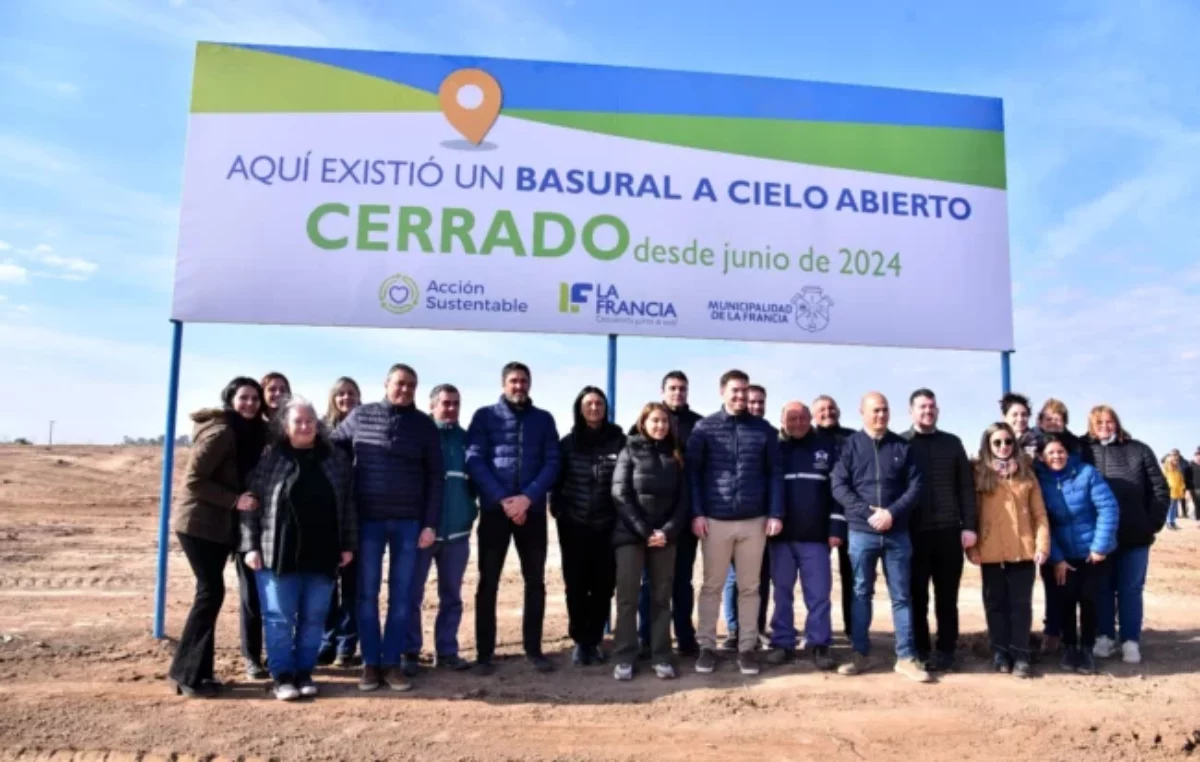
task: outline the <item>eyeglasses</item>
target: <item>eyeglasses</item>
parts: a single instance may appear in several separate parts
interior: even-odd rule
[[[1004,439],[999,439],[991,441],[992,446],[997,447],[1010,447],[1014,445],[1014,440],[1010,438],[1006,438]]]

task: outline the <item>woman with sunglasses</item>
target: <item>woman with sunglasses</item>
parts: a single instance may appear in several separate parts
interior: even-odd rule
[[[1018,437],[1008,423],[995,423],[984,432],[974,467],[979,536],[976,546],[967,551],[968,561],[981,567],[984,603],[994,667],[997,672],[1023,678],[1031,677],[1030,638],[1032,623],[1032,599],[1037,567],[1046,562],[1050,549],[1049,525],[1040,487],[1030,461],[1018,451]]]

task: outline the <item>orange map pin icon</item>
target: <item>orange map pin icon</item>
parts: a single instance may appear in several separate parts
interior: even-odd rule
[[[454,71],[444,79],[439,88],[439,101],[445,117],[456,130],[475,145],[479,145],[492,127],[500,112],[502,101],[502,91],[496,79],[481,69],[470,68]]]

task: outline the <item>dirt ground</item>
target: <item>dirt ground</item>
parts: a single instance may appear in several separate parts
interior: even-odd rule
[[[500,614],[500,667],[493,677],[425,671],[412,694],[359,694],[354,670],[320,672],[323,694],[314,702],[284,704],[268,698],[261,685],[238,679],[236,580],[231,567],[218,639],[217,676],[235,685],[216,701],[176,698],[164,678],[174,642],[151,639],[159,469],[158,451],[134,448],[0,447],[0,759],[110,760],[225,759],[678,760],[827,760],[954,759],[1121,760],[1178,758],[1190,755],[1200,696],[1200,571],[1198,523],[1185,520],[1185,531],[1166,533],[1154,550],[1146,602],[1145,663],[1137,668],[1110,660],[1094,678],[1063,674],[1052,664],[1036,679],[1024,682],[988,673],[978,573],[969,566],[960,600],[964,633],[959,670],[933,685],[914,685],[890,671],[890,622],[882,583],[876,598],[876,671],[856,679],[815,673],[808,661],[743,679],[727,662],[713,676],[696,675],[687,661],[678,680],[664,683],[642,673],[631,683],[617,684],[606,667],[571,668],[556,540],[551,537],[546,646],[560,669],[550,677],[537,674],[518,656],[521,585],[514,552],[502,582]],[[167,632],[178,635],[194,588],[186,559],[172,543]],[[461,635],[466,657],[473,651],[473,568],[467,574],[467,610]],[[426,601],[427,633],[435,603]],[[837,655],[846,659],[847,645],[839,640]]]

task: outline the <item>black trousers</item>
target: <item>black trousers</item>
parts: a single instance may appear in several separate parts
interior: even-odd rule
[[[914,645],[919,655],[929,655],[933,649],[928,619],[931,581],[934,590],[937,637],[936,649],[940,652],[953,654],[956,649],[959,633],[959,617],[957,601],[964,565],[964,555],[960,529],[950,528],[913,533],[911,596]]]
[[[263,665],[263,638],[264,628],[258,590],[253,570],[246,566],[243,553],[235,553],[235,565],[239,586],[240,608],[240,629],[241,653],[245,660],[256,665]]]
[[[491,508],[481,512],[477,533],[479,582],[476,595],[475,623],[478,659],[490,659],[494,653],[496,644],[496,607],[499,585],[510,542],[516,544],[524,585],[524,604],[522,624],[524,651],[529,655],[541,655],[545,599],[544,576],[547,552],[547,516],[545,512],[529,511],[525,525],[517,526],[498,508]]]
[[[634,664],[639,654],[638,616],[639,595],[644,572],[648,578],[650,593],[650,642],[652,662],[656,665],[670,663],[672,658],[671,639],[672,596],[675,572],[676,547],[673,543],[661,548],[649,548],[643,545],[626,545],[616,548],[617,623],[614,638],[614,660],[619,664]]]
[[[1095,644],[1097,632],[1097,614],[1096,605],[1102,581],[1111,574],[1111,566],[1108,559],[1098,564],[1091,564],[1082,559],[1068,559],[1067,564],[1074,569],[1067,573],[1066,584],[1058,587],[1062,633],[1062,642],[1065,647],[1080,647],[1090,650]]]
[[[187,686],[198,687],[203,680],[214,678],[215,628],[225,594],[224,569],[230,553],[228,546],[177,532],[177,537],[196,578],[195,597],[179,640],[169,672],[170,679]]]
[[[1030,635],[1032,627],[1032,598],[1036,575],[1036,566],[1031,562],[995,564],[983,564],[981,568],[984,602],[990,645],[993,652],[1004,653],[1015,659],[1028,661],[1030,654]]]
[[[612,542],[612,529],[602,531],[572,523],[568,520],[560,518],[557,523],[569,624],[569,636],[575,643],[586,646],[598,646],[603,639],[605,627],[610,615],[615,582],[616,564]]]
[[[847,639],[851,637],[852,616],[854,595],[854,576],[848,550],[848,541],[843,541],[837,548],[842,609],[844,627],[843,631]]]

